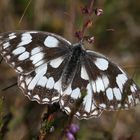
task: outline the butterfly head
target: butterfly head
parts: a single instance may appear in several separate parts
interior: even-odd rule
[[[85,50],[84,45],[83,47],[83,43],[79,42],[80,43],[76,43],[72,45],[72,53],[74,56],[78,56],[78,57],[83,54],[84,54]]]
[[[74,49],[85,50],[83,41],[81,41],[72,45]]]

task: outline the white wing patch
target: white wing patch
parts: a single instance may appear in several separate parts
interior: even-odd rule
[[[45,98],[41,101],[46,102],[48,102],[51,101],[47,98]]]
[[[89,113],[91,111],[92,103],[92,95],[93,97],[92,89],[90,84],[88,84],[87,87],[87,94],[84,98],[84,99],[83,103],[85,107],[85,111]]]
[[[3,44],[3,49],[5,49],[9,47],[11,45],[9,44],[11,43],[7,42]]]
[[[94,81],[91,81],[92,89],[95,94],[96,92],[96,85]]]
[[[44,77],[40,78],[37,84],[38,85],[42,87],[45,87],[48,79],[47,78],[46,76],[42,76]]]
[[[24,32],[26,33],[24,33],[20,36],[23,36],[21,38],[21,42],[17,45],[19,46],[23,46],[29,44],[31,41],[32,43],[32,37],[30,33]]]
[[[89,80],[89,77],[85,68],[85,66],[82,66],[81,69],[81,78],[83,78],[85,80]]]
[[[131,92],[135,92],[137,89],[135,84],[134,83],[130,86]]]
[[[45,60],[40,60],[39,62],[35,63],[35,67],[37,67],[45,63]]]
[[[58,68],[63,61],[64,59],[61,57],[54,59],[50,61],[50,65],[54,68]]]
[[[122,98],[122,96],[119,88],[113,88],[114,95],[116,99],[117,100],[121,100]]]
[[[130,95],[128,97],[128,102],[131,103],[133,102],[133,97],[134,96]]]
[[[80,88],[77,88],[73,90],[71,94],[71,97],[75,99],[77,99],[81,97],[81,95]]]
[[[35,64],[44,58],[44,53],[42,52],[38,52],[40,53],[36,53],[36,54],[31,56],[30,59],[32,62],[32,64]]]
[[[105,89],[102,78],[98,77],[96,81],[95,80],[96,84],[96,90],[97,92],[104,91],[105,91]]]
[[[102,103],[101,102],[100,107],[105,108],[106,108],[106,104],[105,103]]]
[[[36,47],[31,50],[31,55],[34,55],[42,51],[42,48],[40,47]]]
[[[103,75],[102,78],[105,89],[106,88],[109,86],[109,80],[107,76],[105,75]]]
[[[71,113],[71,109],[68,107],[64,107],[65,111],[68,111],[66,112]]]
[[[16,37],[15,33],[11,33],[8,35],[10,40],[15,39],[13,38],[17,38]]]
[[[7,59],[8,61],[11,57],[12,56],[8,55],[4,57],[8,58]]]
[[[20,66],[18,67],[17,68],[18,72],[23,72],[23,70]]]
[[[17,48],[11,52],[15,55],[18,55],[24,52],[25,52],[26,48],[25,50],[25,47],[19,47]]]
[[[108,88],[106,91],[106,95],[108,99],[109,100],[113,100],[113,93],[112,88]]]
[[[44,64],[42,65],[36,69],[36,75],[35,76],[31,81],[28,86],[29,91],[30,90],[33,90],[36,85],[40,79],[42,76],[43,78],[43,76],[47,71],[47,64]]]
[[[61,93],[61,78],[55,83],[54,88],[55,89],[60,93]]]
[[[116,78],[116,82],[117,82],[119,89],[120,87],[121,93],[123,90],[123,86],[128,79],[125,74],[118,74]]]
[[[58,45],[59,41],[54,37],[53,36],[50,36],[46,37],[46,38],[44,42],[44,45],[47,47],[51,48],[58,47]]]
[[[28,85],[31,81],[33,78],[31,77],[26,77],[25,80],[26,84]],[[21,78],[23,78],[22,75]]]
[[[40,100],[40,97],[38,95],[34,95],[33,98],[34,99]]]
[[[46,88],[51,89],[53,89],[55,82],[53,77],[50,77],[47,82]]]
[[[36,74],[40,72],[41,70],[46,68],[46,73],[47,71],[47,63],[44,64],[40,66],[35,69]]]
[[[25,51],[25,52],[21,54],[18,58],[19,61],[22,61],[28,58],[29,58],[29,52]]]
[[[95,62],[94,62],[97,67],[101,70],[103,71],[108,69],[109,62],[105,59],[101,58],[97,58]]]

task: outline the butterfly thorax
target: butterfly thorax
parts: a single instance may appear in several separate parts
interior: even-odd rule
[[[83,56],[85,51],[82,43],[75,43],[77,44],[73,44],[72,47],[72,56],[79,57],[80,57],[82,54]]]
[[[77,69],[78,63],[80,63],[81,58],[84,54],[84,50],[82,44],[80,43],[76,43],[78,44],[74,44],[72,47],[72,49],[68,59],[68,62],[66,68],[64,70],[62,82],[63,87],[61,88],[64,90],[68,87],[72,80],[75,75],[75,73]]]

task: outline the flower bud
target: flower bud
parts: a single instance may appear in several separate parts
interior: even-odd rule
[[[103,10],[101,9],[96,8],[95,11],[95,13],[97,16],[101,16],[103,14]]]
[[[68,139],[69,140],[75,140],[75,138],[73,134],[69,132],[68,133],[67,131],[66,136]]]

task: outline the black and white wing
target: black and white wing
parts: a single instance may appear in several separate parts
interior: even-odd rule
[[[61,37],[57,35],[51,33],[34,31],[18,31],[16,32],[9,32],[1,34],[0,35],[0,53],[9,65],[15,70],[19,73],[18,82],[19,87],[22,89],[23,93],[27,96],[32,100],[36,100],[40,103],[52,103],[59,100],[61,85],[60,87],[61,81],[61,76],[70,51],[70,45],[71,45],[68,41]]]
[[[51,33],[46,32],[30,31],[19,31],[15,32],[9,32],[0,34],[0,53],[9,65],[14,68],[17,72],[26,74],[29,73],[39,66],[51,60],[59,57],[64,55],[68,53],[69,51],[70,42],[59,36]]]
[[[128,78],[127,74],[118,66],[110,61],[104,56],[95,52],[86,50],[87,54],[85,58],[85,64],[86,70],[90,78],[90,88],[92,89],[93,95],[92,94],[93,103],[97,106],[102,109],[112,110],[116,110],[121,108],[126,109],[133,107],[135,105],[140,102],[140,90],[139,88],[132,79]]]
[[[75,64],[75,69],[72,80],[71,81],[65,90],[61,93],[60,103],[61,107],[69,114],[74,112],[72,111],[76,109],[76,113],[75,115],[80,119],[87,119],[91,117],[97,117],[101,114],[103,110],[117,110],[122,108],[126,109],[131,107],[135,105],[140,102],[140,91],[138,87],[134,82],[132,79],[129,79],[125,72],[121,69],[115,64],[110,61],[104,56],[100,54],[90,51],[87,50],[81,57],[80,61]],[[72,62],[68,63],[73,67]]]
[[[85,69],[85,63],[84,65],[83,61],[80,61],[78,65],[77,63],[77,67],[74,74],[73,79],[67,88],[61,93],[60,104],[62,109],[66,111],[67,114],[74,113],[76,117],[77,117],[80,119],[88,119],[92,117],[99,117],[101,114],[103,110],[95,105],[93,98],[93,92],[90,86],[90,82],[89,77]]]
[[[73,49],[73,53],[70,58],[65,69],[64,70],[62,80],[62,90],[61,94],[60,103],[61,108],[67,112],[67,114],[73,114],[79,118],[80,119],[87,119],[93,117],[97,117],[102,113],[102,109],[101,109],[98,107],[96,105],[93,100],[93,95],[92,90],[90,86],[90,79],[88,73],[87,73],[85,68],[86,64],[85,63],[84,56],[85,52],[82,50],[81,45],[82,44],[75,44],[76,47]]]
[[[34,31],[19,31],[17,32],[11,32],[0,34],[0,53],[9,65],[13,68],[18,72],[18,85],[22,90],[24,94],[32,100],[36,100],[38,102],[43,104],[47,103],[51,104],[54,102],[59,101],[61,108],[69,114],[71,113],[75,114],[78,118],[83,119],[83,118],[87,119],[91,117],[97,117],[101,114],[103,110],[116,110],[120,108],[129,108],[137,104],[140,100],[140,91],[138,87],[133,80],[128,78],[127,74],[115,64],[110,61],[104,56],[95,52],[81,49],[81,44],[75,46],[63,38],[57,35],[51,33]]]

